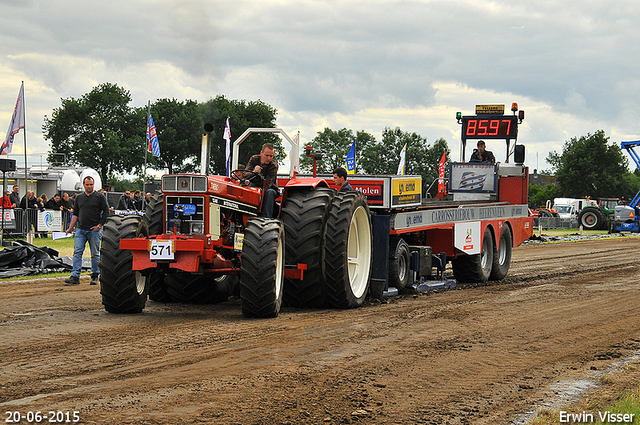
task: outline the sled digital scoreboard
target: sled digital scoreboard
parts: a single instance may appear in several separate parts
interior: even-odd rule
[[[476,115],[472,116],[463,116],[458,112],[456,117],[458,122],[462,124],[462,139],[517,139],[518,129],[518,125],[524,117],[523,111],[517,115],[504,115],[504,105],[476,105]],[[515,107],[517,112],[517,104]]]

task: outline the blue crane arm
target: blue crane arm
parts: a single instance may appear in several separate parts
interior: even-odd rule
[[[640,140],[636,141],[621,141],[621,148],[625,149],[629,154],[635,163],[638,168],[640,168],[640,157],[637,152],[635,152],[633,148],[640,145]],[[635,196],[629,205],[633,208],[637,206],[640,201],[640,190]]]

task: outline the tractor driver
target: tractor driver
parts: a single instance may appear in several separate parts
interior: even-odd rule
[[[273,211],[275,200],[279,194],[279,190],[277,184],[277,178],[278,166],[277,162],[273,159],[274,155],[274,148],[272,143],[265,143],[262,147],[260,154],[253,155],[248,162],[246,169],[259,174],[265,179],[265,189],[262,212],[262,217],[273,217]]]

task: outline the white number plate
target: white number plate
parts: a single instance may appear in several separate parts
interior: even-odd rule
[[[169,240],[151,240],[149,248],[151,260],[174,260],[174,256],[173,241]]]

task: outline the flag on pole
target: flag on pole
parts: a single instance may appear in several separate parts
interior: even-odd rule
[[[15,135],[25,126],[25,117],[24,94],[24,81],[21,86],[16,104],[5,140],[0,148],[0,153],[5,155],[11,153]]]
[[[224,128],[223,138],[226,142],[226,152],[225,156],[226,160],[226,176],[229,177],[231,170],[231,137],[229,121],[229,116],[226,121],[225,130]]]
[[[156,129],[153,119],[149,112],[148,118],[147,131],[146,135],[148,144],[148,152],[150,152],[156,157],[160,157],[160,150],[157,136]]]
[[[345,167],[347,171],[348,174],[355,174],[356,165],[355,154],[355,145],[356,141],[355,138],[345,160]]]
[[[299,146],[299,138],[300,132],[298,131],[294,137],[293,140],[294,141],[296,146]],[[294,161],[294,170],[292,170],[296,173],[299,173],[299,165],[298,161]]]
[[[438,193],[444,193],[444,175],[445,167],[446,151],[445,149],[441,158],[438,169],[439,169],[438,191]]]
[[[405,175],[405,160],[407,145],[405,144],[400,154],[400,160],[397,172],[397,175]]]

